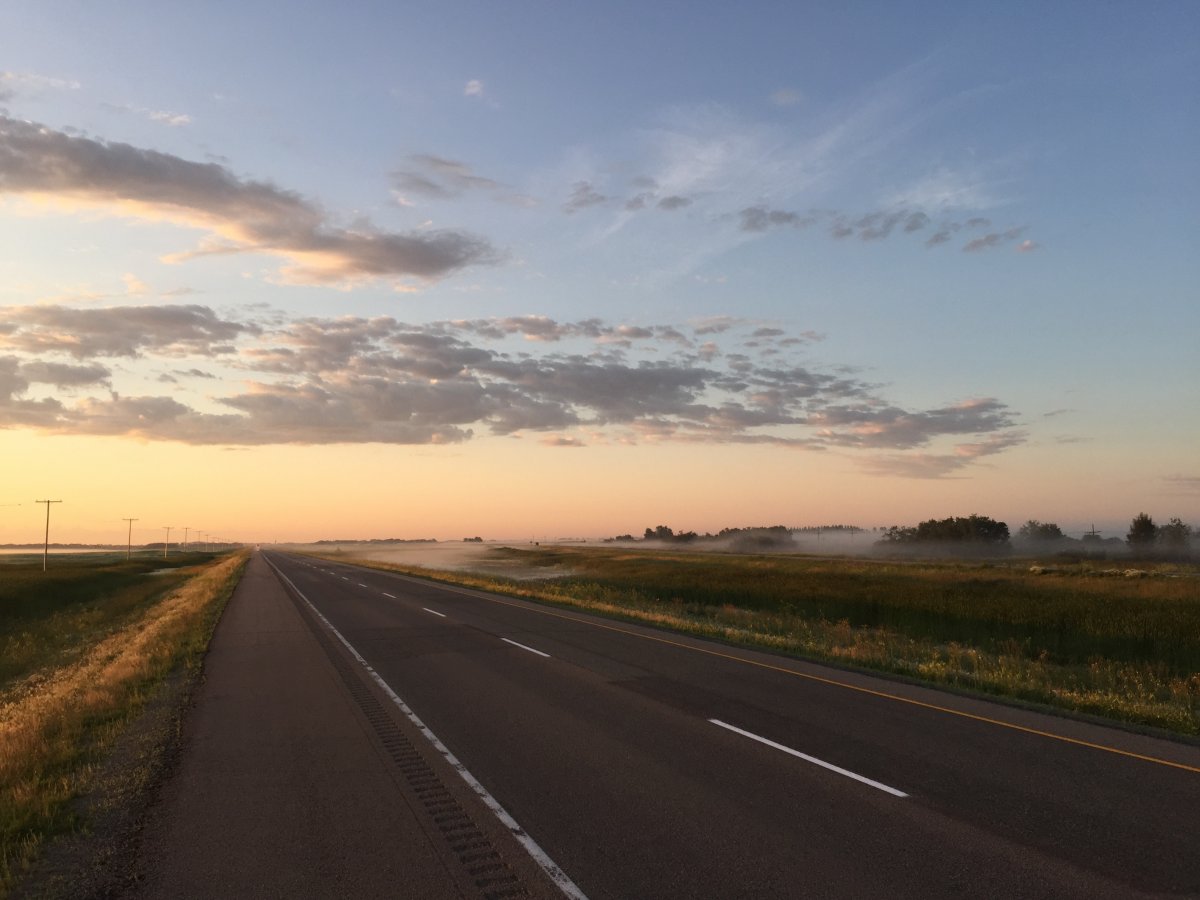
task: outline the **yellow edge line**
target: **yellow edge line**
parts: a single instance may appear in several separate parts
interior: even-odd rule
[[[704,648],[658,636],[645,634],[563,613],[528,605],[529,601],[515,602],[488,595],[483,591],[441,584],[443,588],[473,597],[639,638],[657,642],[805,679],[984,723],[1160,765],[1200,774],[1200,767],[1193,766],[1087,741],[904,697],[734,655]]]

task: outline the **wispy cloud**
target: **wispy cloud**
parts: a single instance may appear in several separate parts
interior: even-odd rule
[[[597,191],[589,181],[578,181],[572,187],[572,191],[568,199],[563,205],[563,209],[568,213],[573,213],[583,209],[605,203],[609,198]]]
[[[502,202],[524,207],[537,206],[533,198],[515,192],[508,186],[491,178],[477,174],[467,163],[431,154],[418,154],[408,157],[404,166],[391,173],[393,189],[398,202],[402,205],[413,205],[412,196],[438,200],[450,199],[465,195],[482,193]]]
[[[81,89],[81,84],[78,80],[48,76],[35,73],[24,73],[9,71],[0,71],[0,101],[8,100],[20,93],[37,93],[48,90],[57,91],[69,91]]]
[[[210,254],[261,253],[283,257],[288,261],[281,272],[284,282],[318,284],[348,284],[378,278],[438,279],[469,265],[496,262],[498,255],[486,240],[453,230],[402,234],[381,231],[364,222],[352,228],[336,227],[314,203],[268,183],[241,179],[219,164],[190,162],[174,155],[70,135],[37,124],[0,117],[0,194],[21,195],[65,210],[98,209],[120,216],[175,222],[208,230],[211,237],[196,249],[170,257],[174,261]]]
[[[463,91],[464,96],[479,98],[483,98],[485,89],[483,81],[478,79],[471,79],[466,84]]]
[[[1014,242],[1025,229],[1018,227],[1002,232],[991,232],[968,241],[961,249],[965,252],[978,252],[999,247]]]

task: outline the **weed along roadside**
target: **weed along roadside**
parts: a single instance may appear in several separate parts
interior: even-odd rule
[[[68,896],[68,873],[52,871],[55,856],[84,871],[97,865],[97,857],[111,857],[114,848],[79,846],[100,814],[121,819],[121,808],[137,804],[153,779],[180,708],[194,682],[212,631],[247,562],[247,552],[215,557],[195,554],[167,572],[154,565],[99,563],[80,559],[63,566],[50,586],[11,564],[0,571],[0,645],[4,650],[4,667],[0,672],[0,898],[38,884],[32,895]],[[135,745],[134,760],[113,764],[114,755]],[[150,711],[162,719],[155,728],[145,728]]]
[[[877,560],[556,547],[534,549],[497,548],[466,570],[444,571],[339,556],[338,560],[484,589],[738,645],[900,676],[952,689],[1088,715],[1192,737],[1200,735],[1200,601],[1194,567],[1164,566],[1133,579],[1085,563],[1048,570],[1027,564],[905,560],[902,564]]]

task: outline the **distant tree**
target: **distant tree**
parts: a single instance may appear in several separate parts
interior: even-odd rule
[[[1007,525],[985,516],[973,515],[969,517],[954,517],[938,520],[928,520],[919,524],[916,530],[916,540],[934,542],[964,542],[988,544],[1000,544],[1007,543],[1009,539],[1009,531]]]
[[[652,529],[648,527],[645,530],[644,539],[649,540],[655,540],[670,541],[675,537],[673,529],[664,525],[660,525]]]
[[[1061,539],[1065,536],[1059,526],[1053,523],[1043,523],[1036,520],[1029,520],[1018,530],[1018,537],[1026,541],[1049,542]]]
[[[1165,525],[1158,527],[1157,537],[1158,543],[1168,551],[1174,553],[1187,551],[1193,531],[1191,527],[1176,517],[1172,517]]]
[[[901,545],[937,544],[955,545],[964,551],[974,552],[983,551],[991,553],[1007,548],[1010,536],[1007,524],[985,516],[973,515],[967,517],[955,517],[926,520],[913,527],[891,526],[877,543],[884,546]]]
[[[1136,552],[1144,552],[1150,550],[1156,542],[1159,530],[1150,516],[1145,513],[1140,513],[1133,518],[1126,538],[1126,542],[1130,549]]]

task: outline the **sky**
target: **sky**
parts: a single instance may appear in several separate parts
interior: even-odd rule
[[[387,537],[537,539],[610,536],[660,524],[703,532],[730,526],[848,524],[871,528],[970,513],[1122,536],[1136,513],[1200,524],[1200,6],[1191,2],[652,3],[454,2],[266,4],[7,0],[0,13],[0,544],[40,540],[50,498],[53,541],[121,541],[132,516],[135,542],[163,540],[166,526],[244,541]]]

